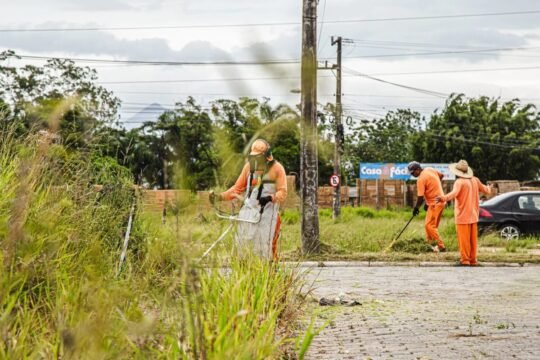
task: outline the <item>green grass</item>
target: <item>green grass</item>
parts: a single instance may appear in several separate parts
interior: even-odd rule
[[[438,229],[449,252],[444,254],[432,254],[423,242],[424,236],[424,221],[425,213],[421,212],[420,216],[414,219],[401,236],[398,242],[391,246],[393,240],[411,217],[411,209],[393,210],[377,210],[360,207],[356,208],[344,207],[340,219],[333,221],[331,209],[320,209],[320,238],[323,245],[321,254],[306,258],[302,256],[300,249],[300,214],[295,210],[284,210],[283,215],[283,229],[281,247],[284,258],[288,260],[304,259],[325,260],[341,260],[422,261],[455,261],[459,257],[457,241],[452,209],[445,209]],[[528,254],[526,250],[540,247],[540,238],[526,238],[509,242],[498,238],[496,234],[488,234],[479,238],[479,261],[512,262],[540,262],[540,257]]]
[[[130,206],[134,198],[129,179],[110,178],[110,186],[100,193],[89,186],[94,178],[93,167],[77,154],[65,152],[59,145],[40,144],[37,138],[17,139],[2,131],[0,143],[0,242],[2,249],[0,260],[0,359],[38,358],[145,359],[151,358],[184,359],[263,359],[280,358],[304,336],[295,332],[299,313],[302,306],[303,280],[296,269],[259,261],[252,257],[245,259],[228,258],[228,270],[221,268],[222,258],[230,247],[230,237],[203,264],[197,260],[210,243],[214,241],[227,224],[214,219],[206,220],[185,208],[172,216],[163,225],[159,216],[142,212],[137,213],[126,262],[117,277],[118,260]]]

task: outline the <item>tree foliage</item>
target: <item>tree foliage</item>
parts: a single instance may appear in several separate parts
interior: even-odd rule
[[[345,148],[344,167],[349,178],[353,179],[358,177],[358,167],[360,162],[409,162],[413,157],[413,140],[415,135],[422,126],[422,120],[419,113],[406,109],[399,109],[387,113],[384,118],[372,120],[362,119],[357,125],[352,127],[351,132],[345,136]]]
[[[17,59],[17,55],[12,51],[5,51],[0,54],[0,105],[8,114],[4,121],[16,122],[19,126],[19,132],[26,132],[50,128],[47,118],[60,102],[69,98],[75,99],[68,110],[61,116],[58,130],[66,147],[75,149],[91,147],[94,143],[94,136],[98,129],[117,120],[120,101],[111,91],[97,84],[97,71],[91,68],[77,66],[72,60],[58,59],[50,59],[42,66],[28,65],[17,67],[9,64],[8,60]]]
[[[268,98],[259,99],[244,97],[237,100],[221,99],[212,102],[207,110],[190,97],[176,104],[174,110],[166,112],[134,129],[120,128],[117,123],[120,101],[112,92],[97,84],[97,71],[88,67],[78,67],[73,61],[53,59],[40,66],[28,65],[17,68],[6,61],[18,57],[11,51],[0,52],[0,111],[4,123],[9,122],[22,133],[50,128],[47,116],[68,99],[74,99],[61,115],[60,121],[54,130],[67,150],[81,151],[95,159],[104,158],[104,164],[113,159],[130,170],[137,183],[160,188],[180,187],[195,190],[205,189],[216,186],[226,187],[235,181],[245,161],[249,145],[256,138],[263,138],[271,144],[275,158],[282,163],[289,174],[300,174],[300,131],[298,110],[285,104],[273,105]],[[482,180],[507,179],[527,180],[538,177],[540,166],[540,117],[533,105],[523,105],[517,100],[503,102],[485,97],[469,99],[462,95],[452,95],[441,112],[434,112],[429,119],[422,118],[419,113],[406,109],[391,111],[379,119],[363,120],[345,129],[341,176],[344,183],[354,184],[360,162],[407,162],[413,159],[424,162],[454,162],[465,158]],[[334,172],[335,108],[333,104],[319,106],[318,144],[319,164],[319,184],[326,184],[330,175]]]
[[[418,133],[412,143],[413,147],[413,157],[420,161],[431,162],[456,162],[461,159],[467,160],[476,173],[482,180],[505,179],[528,180],[538,176],[540,167],[540,117],[533,105],[521,105],[518,99],[502,103],[498,100],[485,97],[467,99],[463,94],[451,96],[447,101],[445,107],[440,114],[434,113],[426,128]]]

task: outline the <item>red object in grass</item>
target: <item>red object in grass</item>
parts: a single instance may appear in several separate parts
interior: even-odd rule
[[[479,216],[481,217],[488,218],[492,218],[493,216],[488,210],[481,208],[480,207]]]

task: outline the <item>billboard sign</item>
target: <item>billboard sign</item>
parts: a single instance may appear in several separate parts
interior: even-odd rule
[[[360,163],[359,175],[360,179],[381,180],[381,179],[390,180],[417,180],[410,175],[407,169],[407,163]],[[426,164],[422,164],[422,168],[431,167],[442,173],[444,176],[443,180],[455,180],[455,175],[450,172],[448,168],[448,164]]]

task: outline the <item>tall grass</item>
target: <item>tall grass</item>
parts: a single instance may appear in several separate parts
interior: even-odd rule
[[[160,221],[139,212],[131,237],[127,261],[120,275],[116,276],[120,247],[131,203],[136,199],[128,178],[120,170],[114,177],[99,173],[87,154],[68,152],[60,145],[51,143],[40,135],[31,135],[23,139],[15,138],[9,129],[3,129],[0,137],[0,239],[2,247],[0,283],[0,358],[108,358],[261,359],[282,357],[287,344],[295,344],[293,331],[298,313],[302,281],[295,269],[252,259],[245,261],[230,259],[228,269],[220,268],[220,258],[215,256],[207,263],[201,264],[195,259],[220,230],[220,226],[201,223],[201,230],[191,226],[194,215],[181,213],[180,229],[161,225]],[[105,182],[100,192],[92,186],[96,179]]]

